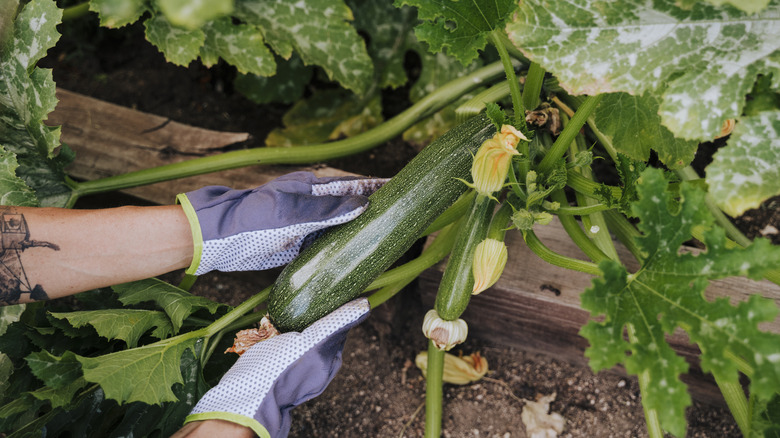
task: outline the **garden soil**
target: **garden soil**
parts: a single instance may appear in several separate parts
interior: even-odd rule
[[[42,64],[51,68],[59,87],[187,124],[216,130],[249,132],[254,139],[239,147],[259,146],[269,131],[280,125],[286,106],[257,106],[232,90],[233,70],[221,65],[208,69],[194,62],[188,69],[167,64],[160,53],[145,41],[138,25],[120,30],[95,29],[94,23],[75,23],[64,29],[67,33]],[[443,437],[477,437],[516,438],[528,436],[520,415],[526,403],[543,395],[556,395],[549,409],[561,415],[566,422],[561,437],[638,437],[647,436],[637,380],[615,371],[594,373],[588,368],[492,343],[487,339],[469,339],[461,349],[466,355],[477,351],[487,358],[490,371],[484,380],[465,386],[446,385],[444,392]],[[413,363],[415,356],[427,346],[420,329],[424,312],[415,284],[375,311],[369,319],[351,332],[344,351],[342,370],[322,395],[294,410],[291,437],[423,437],[425,381]],[[212,273],[201,278],[192,291],[221,302],[236,305],[271,282],[275,272],[265,273]],[[368,175],[392,177],[415,153],[415,148],[397,139],[373,150],[348,159],[329,162],[331,166]],[[689,437],[736,437],[740,434],[722,400],[696,401],[688,411]],[[770,224],[780,224],[777,199],[747,217],[742,227],[754,235]],[[77,207],[90,208],[142,202],[133,198],[112,195],[85,199]],[[403,107],[407,89],[387,92],[385,98],[388,118]],[[170,278],[175,281],[181,273],[173,273]]]

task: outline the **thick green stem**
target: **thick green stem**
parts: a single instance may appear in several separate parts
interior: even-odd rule
[[[201,336],[209,337],[213,336],[221,331],[226,329],[242,317],[250,312],[256,307],[266,301],[272,287],[269,286],[253,296],[246,300],[213,323],[207,327],[196,331],[197,332],[202,332]]]
[[[576,172],[567,172],[567,185],[577,192],[593,197],[599,188],[604,187],[611,191],[611,196],[615,199],[620,199],[622,196],[622,189],[618,187],[604,185],[591,180]]]
[[[523,92],[523,103],[525,108],[532,111],[540,105],[540,96],[545,74],[545,70],[540,65],[533,61],[530,66],[527,74]]]
[[[648,429],[648,434],[650,438],[663,438],[664,434],[660,422],[660,418],[657,410],[649,408],[647,403],[643,403],[643,408],[645,415],[646,424]],[[646,394],[649,386],[651,382],[648,370],[637,374],[641,394]],[[636,336],[636,330],[632,323],[626,325],[628,337],[630,342],[634,343],[638,342],[638,338]]]
[[[725,401],[741,432],[744,437],[749,437],[751,434],[751,419],[750,410],[748,406],[748,401],[743,389],[737,378],[731,379],[726,378],[717,372],[712,372],[713,376],[723,396]]]
[[[631,253],[638,262],[644,259],[644,258],[635,240],[638,237],[642,234],[629,222],[627,218],[617,211],[613,210],[604,211],[604,217],[611,232],[615,234],[618,239]]]
[[[539,165],[537,170],[541,173],[550,171],[558,160],[563,156],[567,149],[598,104],[603,95],[599,94],[594,96],[589,96],[581,106],[577,110],[567,126],[563,130],[554,143],[552,147],[545,155]]]
[[[466,76],[453,80],[431,93],[397,116],[371,130],[343,140],[328,143],[287,148],[268,148],[262,147],[228,152],[95,180],[77,183],[72,194],[73,200],[86,195],[107,192],[159,182],[252,165],[285,164],[308,164],[351,155],[362,152],[393,138],[418,121],[451,103],[467,92],[499,77],[504,70],[503,63],[497,62],[484,67]]]
[[[596,264],[589,262],[571,258],[557,253],[551,250],[543,244],[532,230],[527,230],[522,233],[528,248],[543,260],[553,265],[598,276],[602,275],[601,271]]]
[[[63,13],[62,20],[63,22],[79,18],[89,13],[90,2],[89,1],[64,8]]]
[[[494,103],[510,95],[510,87],[508,81],[504,81],[493,86],[479,93],[475,96],[459,106],[456,110],[456,122],[461,123],[469,118],[478,114],[486,108],[486,103]]]
[[[487,234],[487,238],[504,241],[506,232],[508,231],[509,225],[513,211],[511,204],[504,202],[492,218]]]
[[[574,215],[585,216],[600,212],[603,212],[612,208],[600,203],[591,204],[591,205],[581,206],[565,206],[550,212],[560,215]]]
[[[442,229],[446,226],[460,219],[465,214],[471,206],[476,193],[474,190],[469,190],[463,195],[444,212],[438,217],[434,221],[422,234],[421,238],[434,232]]]
[[[427,370],[426,374],[425,427],[425,438],[439,438],[441,434],[443,391],[444,351],[438,349],[430,339],[428,342]]]
[[[511,58],[504,43],[498,35],[503,33],[503,29],[498,29],[490,33],[490,38],[491,42],[496,48],[504,68],[509,85],[515,120],[515,126],[527,135],[528,133],[525,117],[525,110],[523,106],[522,98],[519,81],[516,76]]]
[[[573,216],[561,215],[558,217],[564,229],[569,235],[573,241],[585,254],[588,257],[597,264],[602,261],[610,259],[601,249],[597,247],[594,243],[583,231],[579,224]],[[566,196],[562,190],[556,190],[551,195],[552,200],[565,206],[568,202]]]
[[[585,229],[591,231],[589,236],[597,247],[603,251],[610,258],[617,261],[619,258],[614,244],[611,237],[607,223],[602,213],[598,212],[594,212],[590,214],[581,216],[582,223]],[[584,143],[584,139],[582,134],[578,134],[570,145],[569,160],[573,161],[577,154],[587,150]],[[598,204],[595,199],[575,191],[575,195],[578,205],[587,207]],[[572,169],[568,172],[578,172],[587,179],[594,180],[590,166],[583,166],[577,169]],[[567,115],[561,113],[561,117],[564,127],[568,125],[569,119]]]

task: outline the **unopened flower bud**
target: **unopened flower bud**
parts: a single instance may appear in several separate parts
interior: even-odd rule
[[[508,257],[506,245],[501,241],[496,239],[488,238],[478,244],[475,250],[472,265],[472,270],[474,278],[474,285],[472,294],[476,295],[487,289],[497,282],[503,271]]]
[[[468,327],[465,321],[461,319],[450,321],[446,321],[440,318],[435,309],[431,309],[426,313],[423,324],[423,332],[427,338],[431,339],[436,347],[441,350],[448,351],[456,345],[465,341],[468,333]]]
[[[485,358],[478,353],[463,357],[459,357],[449,353],[445,353],[444,360],[444,364],[443,381],[447,383],[462,385],[478,381],[488,372],[488,364]],[[427,370],[428,356],[427,352],[421,352],[416,356],[415,361],[416,366],[421,370],[423,376],[427,376]]]
[[[475,190],[480,194],[490,196],[495,192],[501,190],[506,179],[511,163],[512,157],[519,154],[518,150],[506,142],[494,137],[485,141],[475,155],[471,170]]]

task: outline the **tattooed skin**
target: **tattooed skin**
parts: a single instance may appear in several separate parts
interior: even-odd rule
[[[30,240],[30,232],[23,214],[18,213],[11,209],[2,209],[0,213],[0,305],[17,304],[23,296],[35,301],[48,299],[48,295],[39,284],[32,285],[26,274],[21,258],[22,253],[27,249],[35,247],[47,248],[57,251],[61,248],[49,242]]]

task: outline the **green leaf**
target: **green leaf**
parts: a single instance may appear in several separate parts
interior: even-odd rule
[[[758,207],[763,201],[780,193],[780,127],[780,111],[771,111],[739,119],[725,147],[718,150],[713,157],[713,161],[706,167],[706,178],[710,193],[720,208],[729,215],[737,217],[749,209]]]
[[[358,94],[366,93],[373,76],[373,66],[362,39],[349,22],[354,18],[351,11],[342,0],[310,0],[306,2],[267,2],[259,0],[237,0],[236,5],[236,16],[247,23],[258,27],[262,30],[268,44],[281,56],[286,59],[290,57],[295,49],[306,65],[318,65],[327,73],[328,77]]]
[[[405,85],[408,80],[405,67],[406,55],[409,51],[424,52],[425,48],[414,36],[412,29],[418,23],[415,9],[410,7],[396,8],[390,1],[374,1],[370,2],[354,0],[347,0],[347,4],[355,14],[354,27],[368,36],[367,50],[374,64],[375,80],[375,88],[382,89],[388,87],[395,88]]]
[[[256,27],[244,24],[234,24],[229,16],[212,21],[204,26],[205,38],[204,46],[200,50],[200,55],[204,65],[209,66],[215,65],[220,57],[230,64],[236,67],[241,74],[253,74],[263,76],[272,76],[276,71],[276,63],[273,55],[264,43],[262,34]]]
[[[113,290],[118,294],[121,302],[126,305],[136,304],[147,301],[151,301],[157,304],[170,318],[174,333],[178,333],[184,319],[196,311],[202,309],[206,309],[213,314],[222,305],[205,298],[196,296],[158,279],[151,278],[139,281],[113,286]]]
[[[15,322],[19,321],[20,317],[24,312],[27,307],[23,304],[18,305],[6,306],[0,307],[0,336],[2,336],[7,330],[9,326]]]
[[[276,59],[276,75],[269,77],[265,77],[252,74],[239,74],[234,81],[234,85],[237,91],[256,103],[263,104],[273,102],[291,104],[300,100],[303,96],[306,86],[312,78],[313,68],[305,65],[298,55],[292,55],[290,60]]]
[[[382,121],[380,96],[376,96],[367,102],[352,93],[337,89],[330,89],[315,93],[311,98],[297,102],[285,115],[283,119],[285,128],[273,130],[266,139],[266,147],[285,147],[310,144],[315,144],[350,136],[363,132],[377,125]]]
[[[90,0],[89,7],[91,11],[98,13],[101,25],[111,28],[118,28],[137,21],[147,10],[144,0]]]
[[[622,91],[635,95],[652,94],[658,98],[660,115],[663,123],[677,138],[710,140],[718,134],[724,121],[740,115],[745,99],[758,74],[780,74],[780,65],[775,58],[780,48],[780,4],[774,3],[758,14],[750,15],[729,6],[716,7],[699,2],[688,11],[676,5],[676,0],[605,2],[590,0],[565,1],[561,0],[543,1],[523,1],[507,29],[510,38],[522,52],[556,76],[564,88],[572,94],[595,94]]]
[[[698,142],[676,138],[670,131],[661,124],[661,120],[658,114],[658,102],[656,98],[649,94],[642,96],[633,96],[626,93],[613,93],[604,95],[594,113],[596,123],[603,134],[609,138],[617,151],[623,153],[634,160],[647,161],[650,155],[651,148],[656,150],[659,158],[664,164],[673,169],[681,168],[688,165],[693,159],[698,146]]]
[[[45,126],[44,121],[56,105],[55,87],[50,70],[35,68],[36,64],[60,38],[55,26],[61,21],[62,12],[53,1],[38,0],[26,4],[14,21],[13,36],[0,51],[0,144],[3,148],[4,171],[9,171],[13,164],[8,157],[7,152],[15,154],[18,166],[15,170],[15,175],[36,192],[40,204],[46,206],[63,206],[69,197],[71,190],[64,182],[65,176],[62,168],[70,157],[68,150],[58,156],[55,150],[59,147],[60,128]],[[12,177],[12,173],[3,173],[2,180],[12,182],[18,190],[18,180]],[[29,203],[29,197],[25,196],[25,200]]]
[[[729,4],[750,14],[756,13],[762,10],[768,6],[770,0],[703,0],[713,5],[718,6]],[[699,0],[678,0],[678,4],[682,7],[688,9],[694,6]]]
[[[174,64],[182,66],[188,66],[190,62],[196,59],[200,52],[200,48],[204,45],[205,39],[205,33],[200,29],[187,30],[173,26],[163,15],[158,15],[145,21],[146,36],[147,40],[157,47],[165,56],[168,61]]]
[[[54,388],[60,388],[69,384],[82,376],[82,367],[75,354],[69,351],[65,352],[62,356],[55,356],[46,351],[39,351],[30,354],[25,359],[33,374],[38,378],[43,381],[45,385]]]
[[[171,389],[171,385],[184,383],[180,369],[180,359],[186,350],[195,346],[197,339],[180,336],[152,344],[95,357],[78,357],[83,369],[84,377],[87,381],[100,384],[107,397],[122,403],[138,401],[150,404],[159,404],[165,402],[178,400]]]
[[[594,371],[622,362],[631,374],[645,374],[649,380],[647,393],[642,394],[644,406],[657,410],[663,428],[677,436],[685,435],[685,409],[690,403],[690,397],[678,376],[689,368],[684,359],[676,354],[663,338],[678,328],[684,329],[701,350],[701,366],[704,371],[715,371],[728,378],[737,378],[737,364],[730,358],[735,354],[754,368],[750,390],[763,397],[780,390],[780,335],[759,331],[758,324],[775,319],[777,309],[772,301],[757,296],[732,307],[726,298],[708,302],[703,293],[709,280],[733,276],[757,278],[780,263],[780,247],[773,247],[766,239],[759,239],[745,249],[727,249],[725,233],[722,228],[711,228],[704,236],[706,251],[698,255],[680,253],[680,246],[690,238],[692,228],[697,225],[710,226],[714,221],[704,203],[705,192],[684,182],[680,188],[681,201],[678,205],[667,190],[668,185],[661,170],[649,168],[642,173],[638,189],[640,200],[634,204],[635,215],[641,220],[638,226],[643,235],[636,241],[645,257],[638,272],[630,275],[618,261],[604,261],[599,266],[604,275],[594,280],[592,286],[582,294],[582,306],[595,317],[603,317],[603,322],[591,321],[580,332],[591,342],[586,354]],[[626,328],[634,332],[636,342],[623,339]]]
[[[0,394],[7,394],[7,390],[10,385],[9,379],[13,372],[14,366],[12,360],[4,353],[0,352]],[[0,400],[4,399],[0,396]]]
[[[0,205],[29,206],[35,206],[39,203],[34,192],[23,180],[16,175],[16,170],[18,166],[15,154],[7,151],[0,145],[0,194]]]
[[[160,10],[173,25],[186,28],[191,30],[199,28],[209,21],[230,14],[233,10],[234,5],[232,0],[157,0],[156,3]]]
[[[70,324],[77,328],[89,325],[93,327],[99,335],[109,339],[120,339],[126,342],[129,348],[135,347],[140,337],[152,328],[157,328],[150,334],[159,339],[164,339],[170,336],[174,330],[169,319],[164,312],[147,310],[129,309],[108,309],[104,310],[78,311],[63,313],[50,313],[53,317],[67,320]]]
[[[431,52],[441,52],[446,48],[448,54],[458,59],[464,67],[468,65],[479,56],[478,51],[484,49],[487,43],[488,34],[494,30],[502,28],[510,14],[516,7],[517,3],[512,0],[499,0],[488,2],[473,0],[396,0],[395,4],[399,6],[403,5],[416,6],[418,10],[418,17],[424,22],[416,27],[415,32],[418,39],[429,44]]]
[[[70,405],[73,402],[77,392],[89,384],[80,376],[77,378],[68,382],[63,386],[55,388],[47,386],[31,392],[30,394],[38,400],[49,401],[53,408],[65,407]]]

